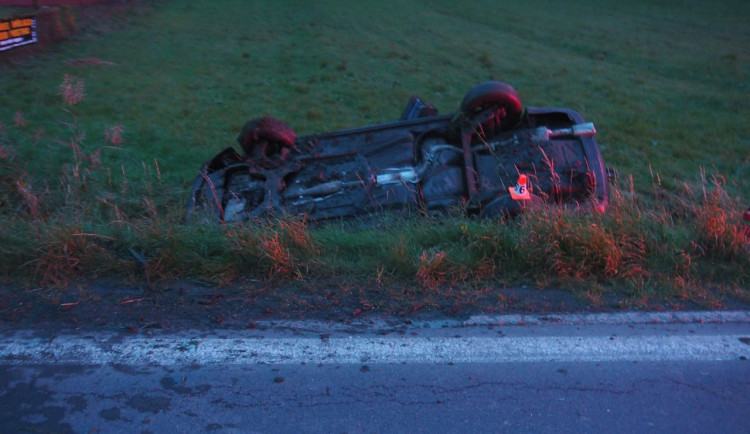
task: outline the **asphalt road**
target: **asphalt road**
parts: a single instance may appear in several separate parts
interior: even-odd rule
[[[750,432],[750,312],[720,313],[475,317],[465,321],[439,321],[407,324],[366,321],[359,323],[269,322],[251,330],[212,330],[134,334],[116,332],[7,330],[0,334],[0,426],[7,432],[551,432]]]

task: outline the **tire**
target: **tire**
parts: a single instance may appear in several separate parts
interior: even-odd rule
[[[510,85],[497,81],[491,81],[477,85],[466,94],[460,105],[460,112],[469,119],[486,110],[494,111],[492,118],[481,123],[482,130],[484,130],[484,136],[489,137],[493,136],[500,132],[512,129],[518,125],[525,115],[525,109],[516,90]]]
[[[245,154],[248,159],[260,158],[269,160],[277,158],[283,158],[288,154],[290,150],[296,150],[295,143],[296,139],[296,135],[291,127],[280,121],[267,117],[251,119],[243,127],[237,139]]]

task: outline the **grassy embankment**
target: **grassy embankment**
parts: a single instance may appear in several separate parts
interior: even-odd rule
[[[717,307],[726,295],[750,299],[748,248],[737,231],[742,211],[750,204],[750,129],[748,104],[750,67],[750,5],[746,2],[628,2],[606,1],[521,3],[480,1],[458,8],[450,1],[384,2],[344,6],[332,1],[236,2],[207,0],[190,2],[156,1],[86,30],[50,50],[15,60],[0,52],[0,274],[4,280],[61,285],[73,279],[110,275],[152,282],[173,278],[196,278],[221,283],[240,282],[243,278],[310,279],[338,276],[342,281],[413,285],[425,294],[448,287],[470,291],[511,284],[566,285],[593,299],[612,294],[630,303],[652,300],[691,300]],[[413,92],[447,112],[452,112],[468,89],[491,78],[514,84],[527,105],[572,107],[596,124],[605,162],[620,172],[610,208],[605,215],[569,215],[545,208],[508,222],[418,218],[371,229],[336,223],[315,229],[296,219],[228,226],[181,223],[189,189],[202,162],[233,142],[244,120],[265,114],[286,121],[301,135],[393,120]]]

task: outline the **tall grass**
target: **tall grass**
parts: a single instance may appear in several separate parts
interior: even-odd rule
[[[748,241],[737,232],[742,210],[749,204],[750,172],[747,79],[750,74],[750,31],[741,17],[750,15],[748,2],[653,2],[503,3],[480,1],[458,7],[444,0],[342,5],[338,2],[182,2],[162,0],[135,3],[133,9],[82,31],[64,44],[27,58],[0,58],[0,272],[2,278],[54,284],[112,274],[146,282],[189,277],[225,284],[247,278],[301,280],[335,276],[379,285],[399,281],[427,293],[466,285],[527,283],[626,288],[630,296],[694,297],[700,287],[738,288],[747,297]],[[622,175],[614,187],[611,206],[605,214],[578,214],[541,206],[514,220],[476,221],[454,216],[419,218],[390,223],[385,217],[377,227],[345,222],[314,226],[297,217],[232,226],[181,222],[188,191],[201,163],[232,142],[245,119],[266,114],[283,120],[303,134],[393,120],[414,91],[446,112],[453,111],[469,87],[488,78],[508,81],[518,89],[528,106],[571,106],[596,123],[605,161]]]
[[[649,286],[665,288],[658,296],[690,297],[689,293],[703,286],[747,288],[750,263],[747,240],[739,224],[743,207],[738,198],[728,193],[724,177],[705,175],[674,192],[663,189],[656,174],[648,195],[640,193],[631,184],[614,186],[611,204],[606,213],[578,213],[543,204],[514,219],[483,221],[452,215],[393,220],[384,215],[375,226],[352,221],[312,226],[302,218],[291,217],[224,226],[211,223],[182,224],[182,209],[164,206],[165,187],[157,164],[142,163],[140,173],[130,173],[102,163],[91,155],[118,151],[124,144],[121,129],[103,131],[105,145],[92,150],[86,143],[87,134],[69,122],[71,139],[53,141],[61,158],[56,185],[34,185],[25,167],[16,163],[20,151],[15,143],[34,143],[36,133],[21,125],[4,127],[0,180],[3,185],[2,217],[5,224],[0,238],[1,274],[45,284],[66,285],[70,280],[112,275],[154,283],[173,278],[200,278],[224,285],[247,278],[276,279],[304,279],[337,276],[356,281],[407,283],[426,292],[487,282],[509,284],[531,282],[541,285],[611,285],[631,288],[633,296]]]

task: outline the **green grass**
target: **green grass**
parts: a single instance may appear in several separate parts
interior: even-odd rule
[[[688,297],[701,286],[725,288],[748,298],[748,254],[735,227],[750,199],[750,130],[748,100],[750,93],[750,4],[743,1],[651,1],[509,2],[476,1],[459,7],[448,0],[343,4],[336,1],[157,1],[137,3],[129,12],[115,16],[31,57],[15,58],[0,52],[0,262],[0,276],[59,285],[71,279],[111,274],[150,281],[191,276],[225,284],[243,278],[298,279],[337,276],[353,281],[399,281],[430,289],[441,285],[472,286],[477,282],[612,285],[631,297]],[[394,120],[414,92],[447,113],[454,111],[467,89],[491,79],[511,82],[527,105],[572,107],[596,124],[605,162],[621,174],[607,215],[564,215],[546,208],[512,222],[480,222],[454,218],[413,220],[374,229],[334,223],[316,229],[292,220],[235,227],[183,225],[181,217],[200,163],[231,144],[246,119],[267,115],[286,121],[301,135]],[[75,105],[65,104],[59,92],[65,75],[84,84],[84,98]],[[69,59],[98,58],[114,65],[70,64]],[[113,127],[121,128],[123,143],[106,137]]]

